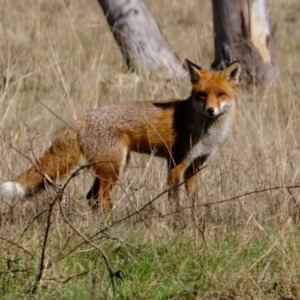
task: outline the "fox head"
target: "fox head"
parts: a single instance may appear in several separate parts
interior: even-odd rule
[[[236,94],[236,90],[239,80],[241,69],[240,63],[236,61],[232,63],[222,71],[217,71],[219,72],[205,70],[186,59],[192,85],[192,104],[195,110],[210,118],[214,118],[230,110],[235,104]]]

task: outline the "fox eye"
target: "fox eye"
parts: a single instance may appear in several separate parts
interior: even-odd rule
[[[218,95],[218,97],[222,97],[226,95],[225,94],[224,92],[219,92]]]
[[[207,93],[202,91],[197,93],[197,97],[204,99],[202,98],[207,98]]]

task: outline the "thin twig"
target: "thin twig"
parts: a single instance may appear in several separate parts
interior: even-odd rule
[[[7,239],[0,236],[0,239],[6,242],[15,246],[20,249],[31,257],[32,260],[34,257],[34,255],[27,250],[23,248],[23,247],[12,241]]]
[[[32,219],[23,230],[18,239],[18,241],[22,238],[29,228],[34,222],[37,218],[48,211],[49,210],[48,208],[40,212],[32,218]]]
[[[94,267],[93,269],[85,271],[82,272],[77,274],[71,275],[64,279],[60,280],[53,278],[45,278],[45,280],[58,282],[59,283],[65,283],[71,280],[71,279],[79,277],[87,274],[95,269]]]
[[[274,187],[257,190],[252,191],[241,194],[238,195],[227,199],[211,202],[204,203],[192,206],[181,207],[179,210],[180,211],[187,210],[185,209],[190,209],[194,207],[204,207],[202,206],[209,207],[215,205],[222,204],[228,202],[234,201],[239,199],[243,197],[249,196],[253,194],[258,194],[270,191],[284,189],[299,189],[300,187],[300,185],[296,185],[294,186],[276,186]],[[164,215],[163,217],[165,217],[173,214],[176,212],[172,212],[172,213]],[[176,213],[178,212],[177,210]]]
[[[202,227],[201,229],[196,219],[195,207],[193,204],[193,209],[191,209],[192,217],[194,223],[201,236],[204,243],[205,249],[207,246],[205,236],[205,222],[202,226]]]
[[[36,277],[35,283],[32,289],[32,293],[34,294],[35,293],[44,273],[45,265],[44,265],[46,249],[48,238],[49,233],[51,225],[51,217],[53,208],[56,202],[59,198],[60,197],[56,197],[52,203],[50,203],[48,212],[46,229],[45,230],[45,234],[42,247],[41,257],[40,261],[39,272]]]
[[[104,261],[106,266],[109,273],[110,278],[113,290],[114,291],[115,291],[114,278],[116,274],[113,271],[108,258],[106,254],[102,248],[94,243],[90,240],[78,230],[75,227],[68,219],[62,206],[60,202],[59,203],[60,211],[61,211],[64,221],[68,224],[75,233],[79,236],[87,243],[93,247],[97,250],[98,250],[102,257]]]

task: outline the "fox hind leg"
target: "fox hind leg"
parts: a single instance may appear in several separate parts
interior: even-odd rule
[[[119,165],[113,167],[111,163],[106,163],[101,166],[97,166],[96,174],[97,176],[91,189],[87,196],[90,196],[89,203],[93,210],[97,210],[100,206],[107,211],[111,211],[113,207],[111,197],[111,192],[114,186],[118,180],[120,171],[121,169]]]
[[[86,196],[86,198],[87,200],[96,199],[99,197],[99,191],[101,182],[99,177],[96,177],[92,186]],[[128,152],[126,156],[126,166],[125,164],[124,168],[129,164],[130,158],[130,153]]]
[[[97,199],[99,195],[100,183],[101,185],[100,180],[98,177],[96,177],[92,186],[88,193],[87,192],[86,198],[87,200],[96,199]]]
[[[88,193],[87,198],[92,209],[97,210],[100,206],[107,211],[111,211],[113,207],[111,197],[111,192],[113,188],[117,182],[122,169],[126,161],[127,151],[120,151],[120,148],[119,151],[112,151],[109,156],[106,157],[105,160],[101,159],[97,161],[104,161],[103,162],[95,164],[95,169],[96,177],[92,187]]]

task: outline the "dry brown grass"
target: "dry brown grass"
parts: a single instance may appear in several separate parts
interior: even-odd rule
[[[173,214],[164,195],[131,218],[119,223],[117,221],[138,210],[166,189],[166,166],[157,158],[135,155],[114,194],[115,210],[109,218],[104,215],[92,215],[85,200],[85,195],[91,185],[91,176],[84,171],[68,185],[62,204],[69,220],[81,234],[90,237],[104,228],[108,228],[95,243],[105,249],[114,269],[122,268],[127,276],[116,294],[124,299],[299,299],[300,282],[299,267],[299,188],[287,188],[293,186],[299,186],[300,154],[299,116],[300,72],[298,67],[300,59],[299,0],[284,1],[273,0],[269,3],[272,17],[277,24],[276,33],[279,61],[274,80],[266,90],[240,97],[240,114],[232,136],[218,155],[211,159],[202,173],[198,188],[198,207],[191,212],[189,199],[182,198],[183,211]],[[31,164],[27,157],[33,159],[41,154],[64,127],[74,119],[102,104],[145,99],[164,99],[187,96],[189,87],[187,80],[164,81],[157,78],[141,79],[127,75],[122,59],[97,2],[52,0],[48,1],[2,0],[0,15],[0,78],[4,79],[0,90],[1,166],[1,181],[13,178]],[[0,294],[7,299],[30,296],[27,292],[34,284],[35,276],[38,272],[47,224],[47,211],[39,217],[34,217],[49,207],[52,198],[45,192],[30,201],[13,205],[3,198],[1,203],[0,256]],[[52,216],[45,256],[45,270],[42,277],[42,288],[37,291],[40,298],[71,298],[72,283],[77,283],[73,296],[77,299],[95,299],[113,297],[103,263],[89,244],[78,247],[83,240],[65,221],[56,203]],[[186,57],[207,68],[213,58],[213,41],[211,7],[206,1],[193,0],[186,3],[182,1],[146,1],[172,47],[182,60]],[[127,269],[126,263],[142,269],[145,258],[153,250],[155,262],[165,251],[171,254],[156,267],[167,278],[172,278],[173,269],[164,262],[172,262],[179,270],[167,288],[150,276],[146,279],[134,269]],[[179,280],[183,273],[184,269],[192,277],[181,290]],[[253,191],[257,192],[222,203],[208,204],[232,198]],[[229,256],[214,267],[213,257],[225,256]],[[69,277],[70,286],[55,282]],[[113,249],[120,249],[127,254],[116,254]],[[185,258],[193,257],[192,263],[186,263]],[[262,191],[274,187],[281,187],[270,191]],[[235,267],[235,260],[241,263]],[[150,260],[146,264],[156,264]]]

